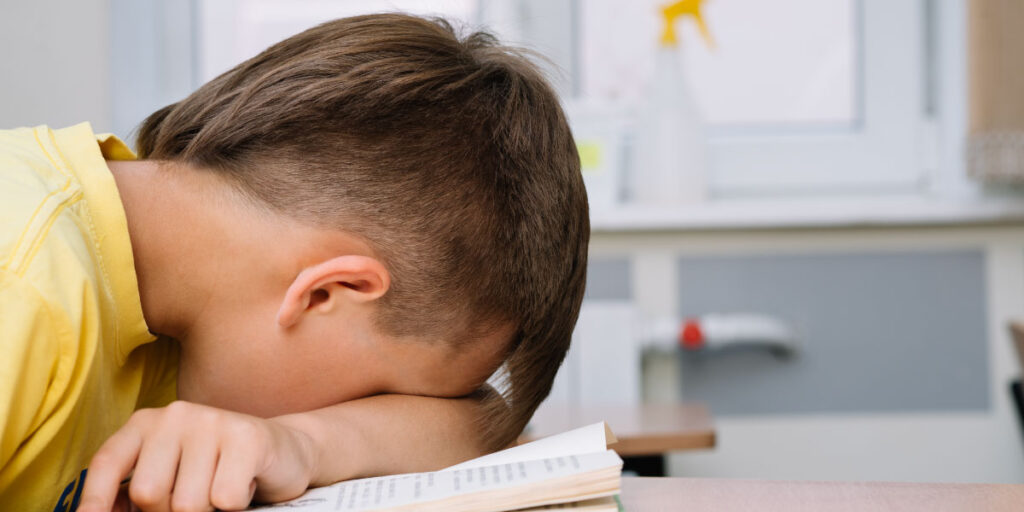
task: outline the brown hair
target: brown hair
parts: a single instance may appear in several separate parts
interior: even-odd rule
[[[505,324],[517,327],[504,362],[504,386],[484,399],[486,440],[490,447],[503,446],[514,440],[548,392],[566,352],[583,295],[589,233],[588,209],[575,145],[557,97],[538,69],[518,50],[500,46],[490,34],[476,31],[460,40],[448,22],[399,14],[378,14],[336,20],[295,35],[203,85],[191,95],[150,115],[139,128],[137,143],[142,158],[182,161],[221,174],[258,202],[284,215],[365,237],[390,270],[393,286],[382,299],[376,322],[385,333],[464,343]]]

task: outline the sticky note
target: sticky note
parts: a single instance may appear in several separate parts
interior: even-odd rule
[[[592,140],[577,140],[577,149],[580,157],[582,170],[585,172],[596,172],[601,170],[603,166],[603,149],[600,142]]]

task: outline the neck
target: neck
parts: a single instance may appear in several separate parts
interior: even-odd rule
[[[291,283],[303,269],[342,254],[373,254],[368,246],[358,239],[343,233],[312,226],[275,214],[256,206],[215,173],[175,163],[144,161],[107,161],[116,182],[126,215],[144,316],[151,332],[177,339],[187,346],[191,329],[200,322],[221,322],[226,309],[251,309],[257,304],[277,306]]]
[[[107,162],[116,182],[126,214],[144,316],[151,331],[186,342],[191,329],[215,301],[251,304],[254,299],[278,300],[298,273],[306,267],[336,255],[351,252],[353,242],[350,237],[316,228],[270,213],[255,206],[214,173],[176,163],[141,160]]]
[[[208,288],[199,285],[205,277],[210,260],[219,260],[208,253],[216,245],[196,234],[205,232],[200,226],[216,217],[211,210],[219,203],[211,196],[213,191],[203,187],[195,173],[183,172],[154,161],[108,161],[108,165],[115,179],[126,215],[144,316],[150,331],[182,340],[209,297]]]

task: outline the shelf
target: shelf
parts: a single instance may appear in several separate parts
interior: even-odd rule
[[[713,200],[697,205],[654,207],[628,205],[609,210],[594,210],[591,217],[592,229],[595,233],[646,231],[698,231],[764,229],[793,229],[985,225],[1024,223],[1024,197],[1005,197],[942,199],[917,196],[888,196],[876,198],[859,197],[743,199]]]

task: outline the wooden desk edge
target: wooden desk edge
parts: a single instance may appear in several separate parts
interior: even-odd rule
[[[610,446],[622,457],[660,455],[675,451],[681,451],[707,449],[713,449],[717,442],[716,432],[712,430],[707,432],[698,434],[690,434],[683,436],[672,434],[657,434],[635,437],[627,437],[619,438],[617,443]]]
[[[650,404],[634,406],[603,406],[568,408],[539,414],[530,422],[534,427],[519,438],[520,444],[533,441],[574,428],[602,420],[606,421],[619,441],[609,447],[624,457],[661,455],[675,451],[710,449],[716,446],[717,441],[714,423],[706,405],[702,403],[666,404]],[[626,420],[622,423],[620,416],[627,416]]]

